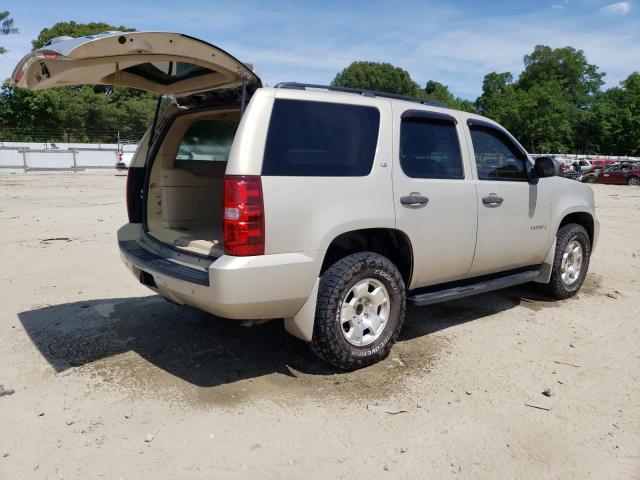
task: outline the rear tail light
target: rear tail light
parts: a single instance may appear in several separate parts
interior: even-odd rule
[[[24,75],[24,70],[25,66],[23,65],[21,65],[14,74],[12,81],[15,83],[17,83],[21,81]]]
[[[265,241],[264,210],[261,180],[261,176],[225,176],[224,183],[223,218],[225,255],[240,256],[260,255],[264,254]]]
[[[61,56],[58,52],[52,51],[42,51],[41,54],[43,58],[48,59],[52,59],[56,60],[60,58]]]

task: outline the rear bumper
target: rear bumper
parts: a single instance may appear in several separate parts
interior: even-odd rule
[[[149,241],[140,224],[127,224],[117,231],[121,257],[128,269],[147,286],[173,302],[195,307],[219,316],[234,319],[262,319],[294,317],[311,293],[321,268],[322,258],[318,251],[243,257],[223,256],[214,260],[201,259],[163,247]],[[153,282],[149,281],[148,275],[152,276]]]

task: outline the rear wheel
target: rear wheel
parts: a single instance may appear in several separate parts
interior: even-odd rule
[[[313,336],[311,343],[312,349],[319,357],[338,368],[346,370],[355,370],[372,364],[386,358],[402,327],[405,309],[405,287],[402,277],[394,264],[384,256],[371,252],[362,252],[347,256],[329,267],[320,280]]]
[[[640,185],[640,178],[635,176],[628,178],[628,185],[635,186],[636,186]]]
[[[585,181],[587,182],[585,183],[595,184],[596,182],[596,177],[593,175],[589,175],[591,176],[587,176]]]
[[[576,224],[567,224],[559,229],[556,239],[556,249],[550,282],[543,287],[546,293],[550,296],[557,299],[565,299],[574,295],[580,288],[584,281],[588,268],[591,250],[590,238],[583,226]]]

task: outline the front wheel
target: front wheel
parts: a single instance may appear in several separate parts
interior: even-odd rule
[[[628,179],[628,185],[635,186],[636,186],[640,185],[640,178],[634,176]]]
[[[362,252],[348,256],[331,265],[321,277],[319,286],[313,335],[311,346],[314,352],[321,358],[337,368],[345,370],[353,370],[367,366],[382,360],[387,356],[403,325],[405,309],[405,287],[403,279],[395,265],[384,256],[371,252]]]
[[[584,282],[588,268],[591,250],[591,243],[587,231],[579,224],[566,224],[559,229],[556,238],[556,249],[550,282],[543,287],[548,295],[557,299],[565,299],[575,295]]]
[[[586,183],[595,184],[597,179],[596,178],[595,176],[591,175],[586,178]]]

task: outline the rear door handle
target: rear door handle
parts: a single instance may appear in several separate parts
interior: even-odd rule
[[[484,197],[482,200],[483,204],[487,206],[488,207],[496,207],[500,206],[503,202],[504,198],[494,195],[489,195],[491,196]]]
[[[424,196],[416,195],[410,195],[408,196],[404,196],[400,198],[401,204],[406,206],[410,208],[419,208],[428,204],[429,198]]]

